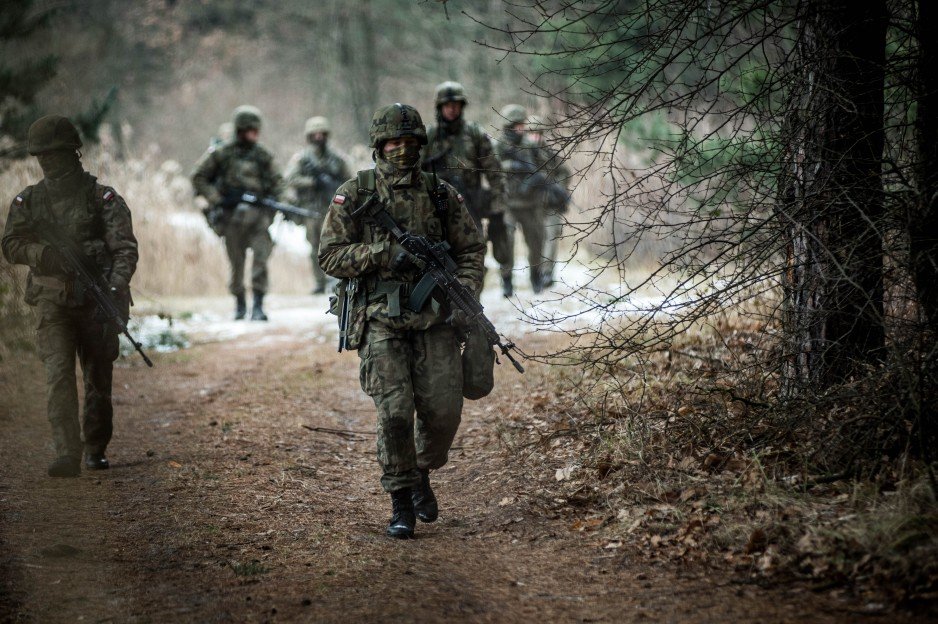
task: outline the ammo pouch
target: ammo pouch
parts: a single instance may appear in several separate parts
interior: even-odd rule
[[[469,333],[464,346],[462,356],[463,380],[462,396],[469,400],[478,400],[490,394],[494,386],[494,368],[496,356],[495,352],[480,327],[473,327]]]

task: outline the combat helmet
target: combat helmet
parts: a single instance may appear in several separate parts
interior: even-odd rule
[[[465,89],[461,83],[453,81],[446,81],[436,86],[435,97],[435,106],[438,107],[448,102],[460,102],[465,106],[468,102],[465,93]]]
[[[232,119],[234,126],[236,132],[244,130],[253,129],[261,130],[262,118],[261,111],[256,107],[249,105],[243,105],[238,107],[234,110]]]
[[[331,132],[331,125],[328,119],[322,116],[315,116],[306,120],[304,128],[304,132],[307,136],[311,134],[320,133],[327,134]]]
[[[416,138],[420,144],[427,144],[426,130],[419,113],[414,107],[405,104],[395,103],[395,104],[380,108],[374,114],[369,132],[370,144],[373,148],[378,148],[380,144],[388,140],[408,136]]]
[[[75,126],[68,118],[58,115],[47,115],[38,119],[29,127],[27,137],[27,150],[29,154],[33,155],[54,150],[78,149],[83,145]]]
[[[504,120],[504,126],[508,127],[520,123],[525,123],[527,116],[526,110],[523,106],[516,104],[508,104],[502,108],[499,114]]]

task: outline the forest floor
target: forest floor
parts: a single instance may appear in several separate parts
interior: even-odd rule
[[[44,475],[51,453],[40,364],[32,354],[17,368],[1,368],[0,429],[5,451],[0,468],[0,620],[46,622],[540,621],[549,622],[695,621],[828,622],[883,621],[883,617],[795,582],[765,586],[702,565],[649,562],[629,543],[610,545],[578,527],[577,513],[545,514],[530,483],[545,481],[501,442],[500,430],[531,417],[531,389],[550,371],[534,363],[524,377],[503,366],[495,392],[483,401],[467,402],[449,465],[432,475],[441,504],[440,521],[418,527],[416,540],[395,541],[384,536],[390,501],[378,484],[372,401],[359,389],[357,356],[335,353],[333,319],[321,314],[326,298],[272,299],[270,323],[222,323],[227,332],[192,326],[192,347],[155,356],[155,368],[147,369],[135,357],[121,359],[115,373],[116,432],[109,453],[113,468],[59,481]],[[530,334],[520,340],[529,351],[557,339]],[[889,621],[914,621],[914,616],[889,613]],[[205,304],[226,311],[228,299]],[[309,306],[310,314],[296,314],[297,305]]]

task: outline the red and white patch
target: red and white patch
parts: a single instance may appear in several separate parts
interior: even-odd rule
[[[333,199],[333,203],[337,204],[338,205],[343,205],[346,201],[346,196],[340,194],[336,194]]]
[[[461,193],[457,193],[457,198],[460,204],[464,203],[464,197]]]
[[[22,205],[24,201],[24,199],[22,196],[18,195],[17,195],[14,200],[17,205]]]
[[[115,194],[112,190],[108,189],[109,190],[106,190],[103,196],[103,201],[107,202],[111,201],[114,198]]]

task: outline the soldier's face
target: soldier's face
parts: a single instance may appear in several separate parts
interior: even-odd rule
[[[45,176],[49,178],[56,178],[71,172],[78,161],[77,153],[73,150],[54,150],[37,154],[36,157]]]
[[[384,154],[387,154],[398,147],[405,146],[419,147],[419,142],[414,137],[401,137],[387,140],[384,144],[382,150]]]
[[[252,143],[256,143],[259,139],[260,130],[256,128],[249,128],[244,130],[239,131],[238,135],[240,140],[243,142]]]
[[[311,143],[316,144],[325,144],[327,138],[327,134],[322,132],[316,132],[308,135],[308,139]]]
[[[532,131],[527,133],[527,138],[531,141],[537,143],[541,143],[542,133]]]
[[[454,121],[461,116],[463,107],[463,102],[453,101],[451,102],[447,102],[441,105],[441,114],[444,120],[449,121]]]

